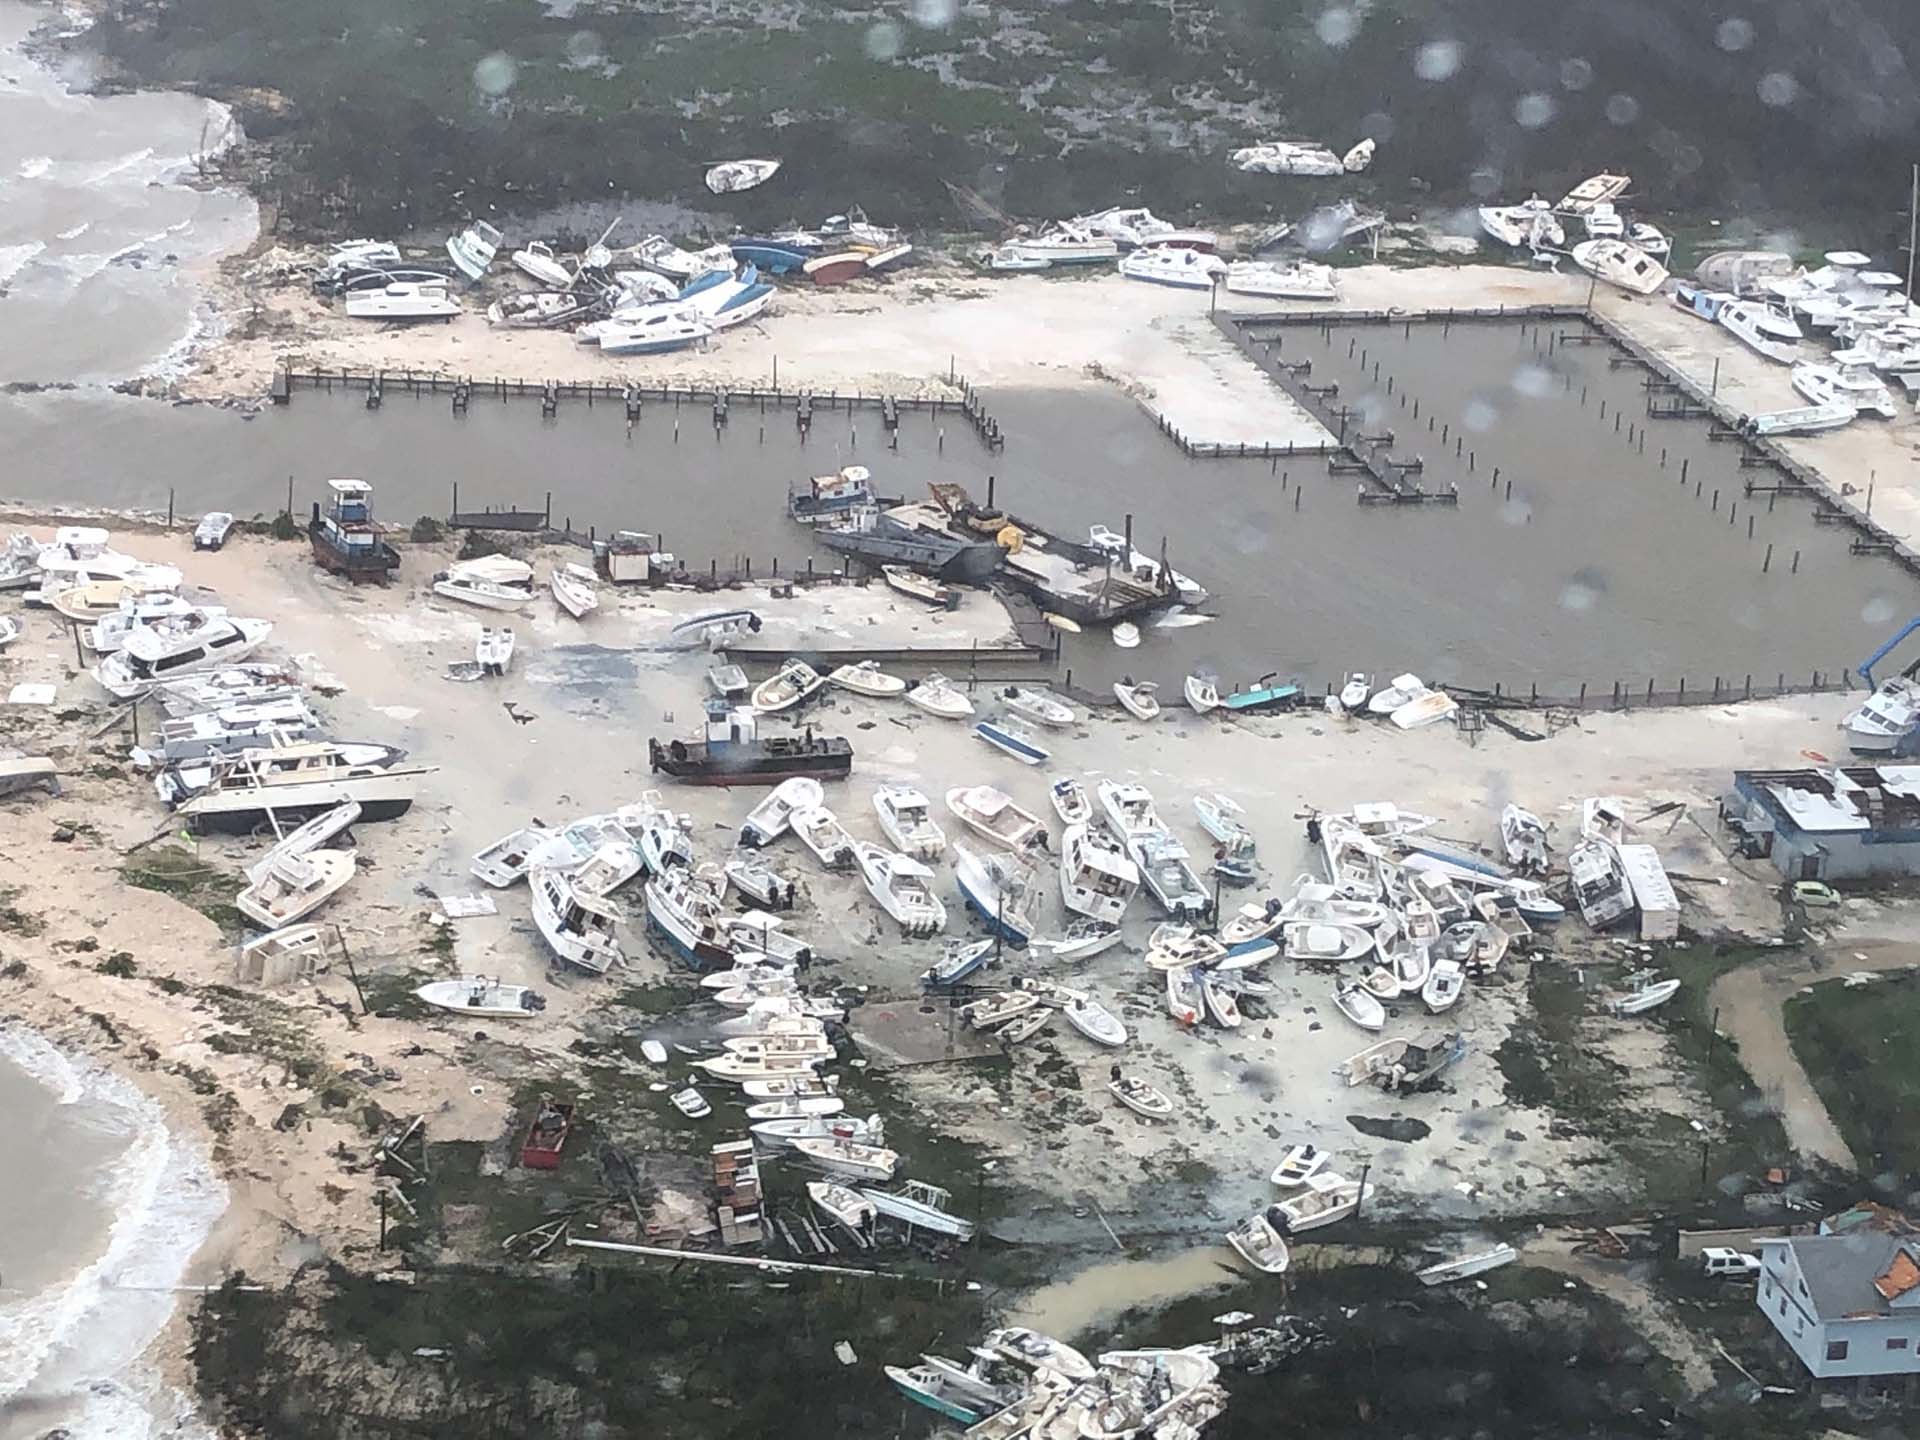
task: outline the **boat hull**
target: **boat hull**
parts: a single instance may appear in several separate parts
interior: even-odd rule
[[[835,736],[773,749],[768,741],[728,746],[723,754],[714,752],[703,742],[672,741],[665,745],[649,739],[649,757],[651,769],[687,784],[725,787],[771,785],[799,776],[831,781],[848,777],[854,752],[848,742]]]

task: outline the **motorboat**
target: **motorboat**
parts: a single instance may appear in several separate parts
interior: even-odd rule
[[[1576,900],[1588,925],[1595,930],[1607,928],[1627,916],[1635,906],[1616,845],[1604,840],[1587,840],[1568,853],[1568,869]]]
[[[1634,294],[1651,296],[1669,279],[1668,271],[1654,258],[1621,238],[1595,238],[1574,245],[1571,252],[1575,263],[1600,280]],[[1588,223],[1591,228],[1593,217],[1589,214]]]
[[[1036,815],[1021,808],[1004,792],[994,787],[983,786],[957,787],[947,791],[944,798],[948,809],[973,831],[1007,848],[1018,850],[1034,845],[1044,846],[1048,833],[1045,825]]]
[[[1722,305],[1718,315],[1718,323],[1759,354],[1780,363],[1791,364],[1799,359],[1799,343],[1803,337],[1798,325],[1784,308],[1749,300],[1734,300]]]
[[[990,933],[1016,949],[1025,949],[1037,927],[1036,913],[1041,894],[1034,872],[1003,851],[977,852],[958,840],[953,844],[955,873],[959,889],[969,908],[983,918]]]
[[[1422,1001],[1431,1013],[1441,1013],[1451,1008],[1459,999],[1464,990],[1465,976],[1464,967],[1460,961],[1450,958],[1441,958],[1431,963],[1426,981],[1419,991]]]
[[[929,576],[902,565],[881,565],[880,570],[884,581],[889,588],[899,593],[942,609],[949,609],[958,598],[958,591]]]
[[[1284,1230],[1290,1235],[1331,1224],[1356,1214],[1365,1199],[1371,1198],[1375,1187],[1348,1179],[1336,1173],[1323,1171],[1309,1179],[1302,1191],[1276,1205]]]
[[[1603,240],[1625,240],[1626,228],[1624,219],[1610,200],[1600,200],[1592,204],[1581,217],[1586,234],[1590,239]]]
[[[82,639],[87,648],[99,654],[107,654],[124,648],[128,635],[137,628],[149,627],[175,634],[189,633],[210,619],[227,614],[224,608],[199,606],[175,594],[162,592],[153,594],[123,595],[115,607],[101,614],[91,627],[82,631]],[[97,588],[90,585],[63,591],[54,597],[56,610],[68,619],[84,619],[67,604],[70,596]],[[91,609],[85,596],[80,595],[81,605]],[[120,582],[107,582],[117,588]]]
[[[1370,677],[1365,672],[1352,672],[1347,677],[1336,699],[1342,711],[1350,713],[1360,710],[1366,704],[1371,693]]]
[[[1920,682],[1897,675],[1881,683],[1862,705],[1848,714],[1841,723],[1849,749],[1862,755],[1895,755],[1908,749],[1912,738],[1920,728]]]
[[[348,291],[343,301],[344,312],[352,318],[393,321],[451,320],[462,312],[463,306],[449,292],[445,281],[394,281],[385,285]]]
[[[736,929],[722,907],[726,876],[710,867],[691,868],[676,866],[649,879],[643,889],[648,930],[662,941],[681,963],[701,972],[738,968],[742,955],[760,955],[771,942],[772,926]],[[748,1006],[766,985],[746,985],[716,992],[716,998],[743,991],[749,993]],[[772,981],[772,988],[786,990],[791,982]]]
[[[1549,845],[1545,825],[1535,814],[1510,802],[1503,807],[1500,818],[1500,829],[1503,848],[1509,864],[1520,874],[1545,874],[1549,863]]]
[[[500,583],[483,577],[444,572],[432,581],[432,591],[441,597],[481,608],[511,613],[521,611],[532,599],[532,590],[525,586]]]
[[[1191,968],[1178,967],[1165,970],[1167,1000],[1169,1012],[1178,1024],[1189,1026],[1198,1025],[1204,1013],[1205,999],[1199,979]]]
[[[500,230],[487,222],[475,220],[459,233],[446,241],[446,248],[449,258],[457,269],[471,281],[480,280],[494,259],[504,238]]]
[[[1263,1208],[1226,1233],[1226,1240],[1239,1255],[1256,1269],[1269,1274],[1281,1274],[1288,1268],[1290,1258],[1286,1241],[1269,1219],[1267,1210]]]
[[[901,852],[922,860],[933,860],[941,854],[947,843],[944,831],[932,815],[930,801],[922,792],[910,785],[888,784],[877,788],[871,800],[883,835]]]
[[[1296,682],[1280,680],[1276,672],[1269,672],[1244,689],[1229,693],[1222,702],[1227,709],[1239,713],[1247,713],[1297,703],[1303,694],[1301,688]]]
[[[1069,825],[1063,837],[1059,879],[1063,905],[1070,911],[1104,925],[1117,926],[1140,883],[1139,869],[1119,845],[1113,843],[1084,823]]]
[[[577,271],[560,260],[551,246],[544,242],[535,241],[511,253],[510,259],[514,267],[548,289],[556,291],[566,291],[574,283]]]
[[[1158,685],[1153,682],[1135,682],[1129,677],[1123,677],[1122,681],[1114,682],[1112,689],[1117,701],[1134,719],[1149,722],[1159,717],[1162,707],[1157,697]]]
[[[705,647],[711,649],[721,648],[731,641],[760,630],[762,623],[757,613],[747,609],[702,612],[675,623],[670,629],[667,641],[669,648],[682,649]]]
[[[1157,813],[1151,791],[1136,782],[1106,780],[1099,783],[1096,792],[1108,828],[1122,841],[1156,831],[1164,831],[1165,827]]]
[[[1016,263],[1038,261],[1045,266],[1062,266],[1100,264],[1116,260],[1121,252],[1118,243],[1108,236],[1097,236],[1079,227],[1061,226],[1035,236],[1017,237],[1006,242],[994,253]]]
[[[1368,969],[1360,976],[1359,983],[1367,994],[1382,1002],[1397,999],[1403,992],[1403,987],[1393,970],[1382,964],[1376,964]]]
[[[1123,1045],[1129,1036],[1126,1027],[1108,1008],[1090,996],[1078,995],[1060,1007],[1062,1016],[1080,1033],[1097,1044],[1111,1048]]]
[[[482,626],[475,644],[475,661],[483,675],[503,676],[510,666],[515,644],[515,632],[509,627]]]
[[[754,688],[750,696],[753,708],[763,714],[776,713],[794,708],[820,691],[826,683],[826,679],[803,661],[790,658],[783,663],[777,673]]]
[[[1239,804],[1223,793],[1195,796],[1193,806],[1201,827],[1215,840],[1232,849],[1251,852],[1255,844],[1254,836],[1242,819],[1244,811]]]
[[[1333,267],[1305,261],[1282,264],[1260,261],[1238,261],[1227,266],[1224,275],[1224,288],[1231,293],[1259,298],[1317,300],[1334,300],[1339,296]]]
[[[1126,534],[1099,524],[1090,525],[1088,545],[1111,556],[1117,566],[1123,566],[1130,577],[1142,585],[1157,591],[1173,590],[1182,605],[1198,606],[1209,597],[1206,588],[1191,577],[1169,567],[1164,567],[1161,561],[1131,545]]]
[[[731,273],[734,262],[730,248],[724,244],[714,244],[696,252],[682,249],[662,235],[649,235],[621,253],[648,270],[683,284],[708,273],[716,272]]]
[[[787,831],[795,812],[821,805],[825,793],[817,780],[806,776],[796,776],[781,782],[751,810],[743,823],[741,841],[751,846],[763,846],[771,843]]]
[[[143,696],[164,680],[170,683],[187,675],[218,670],[244,658],[265,642],[274,627],[265,620],[210,615],[205,622],[183,633],[168,633],[149,626],[138,627],[127,634],[123,648],[105,657],[91,672],[99,684],[118,699],[133,700]]]
[[[576,619],[583,619],[599,607],[598,596],[590,583],[556,566],[549,575],[550,588],[558,605]]]
[[[1184,681],[1184,693],[1188,704],[1196,713],[1204,714],[1220,708],[1222,703],[1215,677],[1189,674]]]
[[[272,817],[279,823],[304,820],[355,802],[360,806],[359,818],[369,821],[393,819],[411,807],[419,778],[431,772],[431,767],[401,764],[404,752],[385,745],[300,741],[259,746],[168,764],[155,779],[156,792],[194,829],[245,833]]]
[[[835,1095],[807,1095],[782,1099],[761,1101],[745,1106],[745,1115],[751,1121],[762,1121],[789,1118],[824,1117],[842,1114],[846,1103]]]
[[[1672,250],[1672,239],[1656,226],[1648,222],[1635,222],[1630,224],[1626,238],[1635,246],[1663,264],[1670,258]]]
[[[978,257],[981,264],[990,271],[1001,273],[1028,273],[1052,269],[1052,262],[1046,255],[1020,249],[1009,243],[982,251]]]
[[[854,864],[853,841],[832,811],[824,806],[816,806],[794,812],[790,820],[790,828],[803,845],[828,869],[849,869]]]
[[[506,329],[536,329],[555,328],[593,317],[599,310],[601,302],[565,291],[540,291],[503,296],[488,305],[485,315],[490,326]]]
[[[1416,674],[1406,673],[1394,678],[1389,686],[1376,692],[1367,702],[1368,713],[1378,716],[1388,716],[1407,705],[1428,690],[1424,683]]]
[[[625,916],[612,901],[576,890],[570,872],[537,866],[528,874],[533,919],[551,950],[564,962],[594,974],[604,974],[623,958],[615,927]]]
[[[1190,969],[1218,964],[1226,954],[1226,947],[1216,936],[1199,931],[1191,924],[1168,922],[1156,926],[1149,936],[1146,957],[1148,968],[1159,970]]]
[[[706,673],[706,682],[709,691],[716,697],[735,702],[744,701],[750,692],[751,686],[743,668],[734,663],[721,663],[709,667]]]
[[[1198,969],[1193,972],[1200,986],[1206,1015],[1221,1028],[1238,1029],[1244,1021],[1234,994],[1218,976],[1205,969]]]
[[[1029,735],[1015,727],[983,720],[976,723],[974,729],[975,737],[1026,765],[1037,765],[1051,758],[1051,752],[1041,745]]]
[[[664,353],[684,349],[703,342],[712,336],[714,329],[708,318],[697,311],[677,303],[645,308],[632,314],[596,322],[592,328],[594,339],[603,353],[611,355],[631,355]]]
[[[1390,714],[1390,723],[1403,730],[1419,729],[1454,718],[1459,709],[1458,703],[1443,691],[1436,689],[1425,689]]]
[[[545,1000],[538,992],[524,986],[510,985],[482,976],[468,976],[452,979],[427,982],[412,992],[425,1004],[472,1018],[497,1019],[518,1019],[530,1017],[545,1009]]]
[[[1004,1045],[1017,1045],[1039,1034],[1050,1024],[1054,1013],[1050,1006],[1039,1005],[999,1027],[994,1036]]]
[[[299,855],[280,855],[264,866],[250,884],[236,896],[235,905],[242,915],[263,929],[271,930],[301,921],[347,884],[356,872],[356,862],[350,853],[338,850],[315,850]]]
[[[929,713],[944,719],[967,719],[975,713],[972,701],[941,674],[936,671],[906,693],[908,702]]]
[[[1416,1277],[1422,1285],[1430,1287],[1476,1276],[1514,1261],[1518,1258],[1518,1252],[1509,1244],[1502,1242],[1491,1247],[1427,1266],[1416,1272]]]
[[[922,985],[938,988],[960,984],[979,970],[993,957],[996,942],[990,938],[970,941],[956,939],[947,941],[942,958],[922,975]]]
[[[193,532],[193,548],[197,551],[218,551],[222,549],[235,523],[235,517],[231,512],[211,511],[202,516]]]
[[[736,857],[723,864],[723,874],[734,889],[758,905],[779,908],[791,908],[796,894],[796,885],[774,868],[745,857]]]
[[[1281,928],[1281,946],[1286,958],[1321,963],[1341,963],[1362,959],[1375,948],[1374,935],[1359,925],[1320,921],[1288,921]]]
[[[1681,980],[1669,978],[1644,984],[1637,989],[1611,1003],[1610,1008],[1615,1015],[1624,1017],[1644,1013],[1670,1001],[1681,987]]]
[[[820,286],[833,286],[846,283],[868,273],[869,252],[853,250],[823,254],[806,259],[801,268],[807,278]]]
[[[1193,919],[1202,916],[1211,908],[1212,898],[1189,863],[1189,851],[1169,831],[1157,830],[1130,836],[1125,843],[1127,855],[1137,868],[1143,885],[1163,912],[1178,919]]]
[[[875,661],[864,661],[853,664],[840,666],[829,672],[828,681],[835,686],[869,698],[893,698],[903,695],[907,688],[905,680],[882,671]]]
[[[1522,204],[1502,207],[1492,206],[1478,208],[1478,218],[1483,231],[1503,244],[1515,248],[1526,247],[1532,249],[1562,246],[1565,242],[1564,230],[1549,204],[1535,195]]]
[[[1048,949],[1055,960],[1076,963],[1103,952],[1119,941],[1122,936],[1118,925],[1089,918],[1083,918],[1072,922],[1058,939],[1032,942],[1034,946]]]
[[[1630,822],[1628,818],[1626,801],[1616,796],[1592,796],[1583,800],[1581,806],[1581,836],[1589,840],[1603,840],[1616,846],[1630,842]]]
[[[1335,1007],[1351,1021],[1362,1029],[1376,1032],[1384,1027],[1385,1012],[1379,999],[1359,981],[1344,978],[1336,983],[1334,998]]]
[[[1679,308],[1699,318],[1716,323],[1724,306],[1739,297],[1729,292],[1713,290],[1701,285],[1681,281],[1672,293],[1673,303]]]
[[[681,1113],[691,1119],[704,1119],[712,1113],[712,1106],[696,1087],[689,1086],[671,1094],[668,1099]]]
[[[971,1027],[981,1030],[993,1029],[1015,1018],[1026,1014],[1040,1005],[1040,997],[1033,991],[1017,988],[984,997],[963,1007],[961,1013]]]
[[[730,268],[707,272],[689,282],[674,298],[683,308],[703,317],[716,333],[742,325],[760,317],[771,307],[775,293],[772,285],[760,279],[758,267],[749,262],[735,274]]]
[[[731,1082],[793,1080],[812,1077],[822,1060],[817,1056],[742,1055],[729,1052],[712,1058],[696,1060],[692,1063],[712,1078]]]
[[[864,883],[874,899],[899,925],[904,936],[911,938],[930,936],[946,928],[946,909],[930,888],[934,873],[922,862],[867,842],[854,842],[855,858]]]
[[[1298,1188],[1323,1171],[1331,1158],[1330,1152],[1309,1143],[1296,1143],[1284,1151],[1270,1178],[1275,1186],[1285,1189]]]
[[[1006,709],[1029,721],[1053,728],[1065,728],[1074,725],[1078,718],[1073,709],[1040,690],[1024,687],[1008,686],[1000,694]]]
[[[1148,1119],[1168,1119],[1173,1114],[1173,1102],[1165,1094],[1144,1081],[1121,1075],[1117,1066],[1107,1088],[1118,1102]]]
[[[1145,246],[1165,246],[1211,251],[1216,247],[1218,238],[1214,232],[1179,227],[1154,215],[1149,209],[1138,207],[1111,207],[1106,210],[1075,217],[1067,223],[1072,227],[1115,240],[1121,247],[1129,249]]]
[[[1342,158],[1324,144],[1304,141],[1278,140],[1238,148],[1231,152],[1229,160],[1234,167],[1245,172],[1310,177],[1333,177],[1347,173]]]
[[[1817,407],[1844,402],[1857,412],[1866,411],[1890,420],[1897,417],[1892,393],[1869,367],[1854,364],[1832,365],[1803,362],[1794,365],[1791,374],[1792,386]]]
[[[1585,215],[1604,207],[1611,210],[1613,202],[1625,194],[1630,185],[1630,176],[1602,172],[1584,180],[1572,188],[1554,207],[1558,211],[1576,215]]]
[[[1169,287],[1211,291],[1220,281],[1227,269],[1226,262],[1214,255],[1195,250],[1165,246],[1139,247],[1119,261],[1118,271],[1125,278]]]
[[[1093,807],[1083,782],[1075,776],[1062,776],[1052,782],[1049,788],[1049,800],[1055,812],[1065,825],[1084,824],[1093,818]]]
[[[755,188],[770,179],[781,167],[781,159],[746,158],[716,163],[707,169],[704,178],[707,188],[714,194],[735,193]]]
[[[873,506],[875,502],[871,473],[866,466],[849,465],[830,475],[811,477],[804,485],[790,489],[788,500],[789,517],[802,524],[842,519],[852,512]]]

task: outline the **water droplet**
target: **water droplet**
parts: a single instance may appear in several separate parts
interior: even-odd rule
[[[1358,14],[1352,9],[1336,5],[1326,10],[1317,18],[1315,29],[1322,41],[1331,48],[1343,49],[1351,42],[1358,30],[1360,22]]]
[[[1763,75],[1756,85],[1756,91],[1762,103],[1775,108],[1779,108],[1791,105],[1799,95],[1799,85],[1794,76],[1785,71],[1774,71]]]
[[[1528,363],[1522,365],[1514,374],[1511,384],[1515,392],[1530,398],[1544,398],[1559,389],[1555,384],[1553,373],[1543,365]]]
[[[901,28],[898,24],[890,21],[883,21],[872,26],[866,34],[865,49],[870,58],[884,62],[898,58],[903,46],[903,38]]]
[[[1571,92],[1585,91],[1591,83],[1593,78],[1593,68],[1590,62],[1582,58],[1572,57],[1562,61],[1559,70],[1559,76],[1562,87]]]
[[[935,29],[944,28],[951,24],[957,14],[957,0],[912,0],[910,12],[913,22],[924,28]]]
[[[1716,26],[1715,43],[1721,49],[1729,53],[1743,51],[1750,47],[1755,37],[1754,25],[1742,17],[1730,17]]]
[[[1378,145],[1385,145],[1391,140],[1395,127],[1392,117],[1383,111],[1373,111],[1363,117],[1358,130],[1362,135],[1374,139]]]
[[[597,67],[604,59],[604,47],[599,37],[593,31],[581,30],[571,35],[565,43],[565,53],[569,63],[578,68]]]
[[[495,52],[484,57],[474,65],[473,80],[477,89],[490,96],[504,95],[514,84],[517,73],[517,66],[513,58],[504,52]]]
[[[1498,423],[1500,416],[1497,406],[1489,400],[1477,398],[1469,401],[1463,412],[1461,429],[1483,434]]]
[[[1456,40],[1432,41],[1420,47],[1416,54],[1414,68],[1418,78],[1431,82],[1441,82],[1452,78],[1459,71],[1463,56],[1463,48]]]
[[[1561,607],[1573,613],[1586,613],[1593,610],[1607,591],[1606,579],[1599,571],[1589,568],[1583,568],[1570,577],[1560,596]]]
[[[1503,523],[1517,527],[1525,526],[1530,520],[1533,512],[1531,504],[1522,498],[1516,497],[1502,502],[1498,514]]]
[[[1883,625],[1888,623],[1894,618],[1895,612],[1894,603],[1890,597],[1876,593],[1870,597],[1862,608],[1861,615],[1863,622],[1875,625]]]
[[[1607,100],[1605,108],[1606,118],[1612,125],[1625,127],[1632,124],[1638,119],[1640,112],[1640,103],[1633,97],[1623,93],[1616,93]]]
[[[1524,129],[1538,129],[1550,123],[1555,115],[1557,107],[1552,97],[1544,92],[1531,92],[1516,99],[1513,109],[1514,120]]]

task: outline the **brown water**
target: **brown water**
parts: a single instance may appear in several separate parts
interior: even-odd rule
[[[572,403],[547,420],[532,402],[477,401],[466,418],[453,418],[447,399],[390,394],[377,412],[353,396],[307,392],[252,419],[210,408],[54,394],[0,401],[0,449],[18,458],[5,487],[24,500],[165,508],[172,486],[178,513],[277,511],[292,486],[300,515],[332,474],[373,480],[381,513],[391,524],[449,511],[456,480],[462,509],[552,501],[556,523],[654,531],[695,568],[838,563],[783,517],[787,484],[853,461],[871,466],[882,493],[920,497],[931,480],[961,481],[980,496],[994,473],[1002,506],[1071,536],[1134,516],[1137,544],[1155,551],[1168,536],[1174,565],[1209,586],[1219,618],[1201,627],[1146,631],[1138,651],[1118,651],[1103,634],[1069,638],[1064,658],[1081,685],[1100,686],[1123,672],[1158,680],[1175,696],[1186,672],[1205,667],[1234,683],[1273,669],[1320,687],[1352,669],[1549,693],[1613,685],[1703,688],[1847,669],[1920,605],[1920,584],[1886,560],[1849,557],[1845,530],[1812,525],[1805,502],[1746,501],[1733,447],[1709,443],[1703,422],[1654,422],[1643,452],[1612,430],[1616,410],[1642,424],[1639,371],[1609,371],[1603,346],[1544,353],[1545,337],[1513,327],[1376,328],[1325,338],[1301,331],[1286,344],[1312,348],[1317,379],[1340,378],[1347,401],[1375,390],[1377,413],[1427,459],[1426,486],[1460,485],[1458,508],[1358,506],[1355,477],[1330,475],[1322,462],[1187,461],[1124,396],[1097,392],[1007,392],[986,397],[1009,436],[1004,452],[991,456],[957,417],[906,416],[893,450],[874,410],[820,414],[803,444],[791,415],[738,407],[717,435],[706,407],[651,405],[630,431],[619,406]]]

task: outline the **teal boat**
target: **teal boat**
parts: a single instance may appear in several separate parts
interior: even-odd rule
[[[1228,710],[1243,711],[1298,703],[1302,695],[1301,687],[1295,682],[1279,682],[1277,673],[1269,672],[1248,688],[1228,695],[1221,701]]]
[[[889,1365],[883,1368],[889,1379],[910,1399],[946,1417],[967,1425],[976,1424],[989,1413],[985,1408],[975,1408],[980,1402],[962,1394],[959,1388],[940,1372],[927,1365],[915,1366],[910,1369]]]

